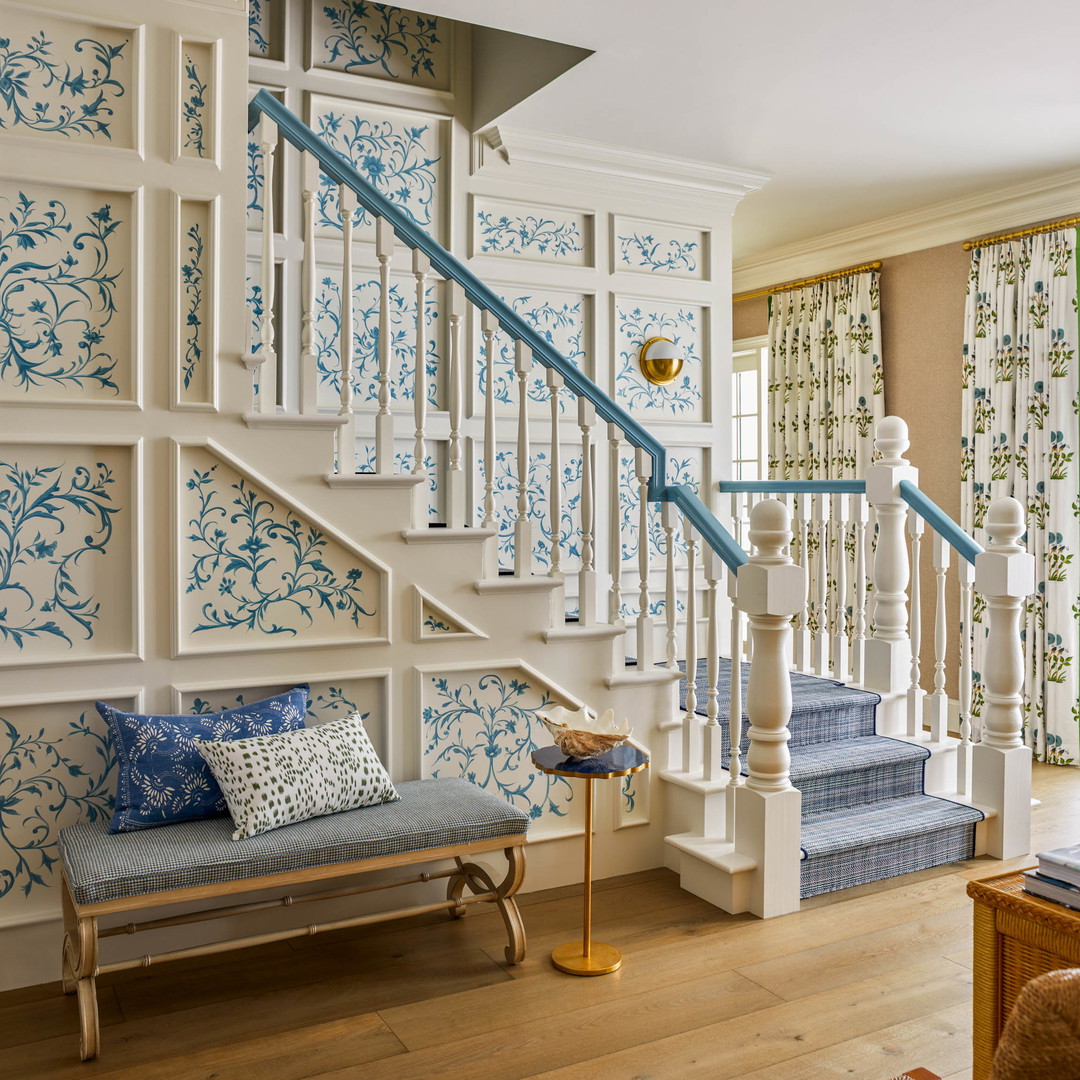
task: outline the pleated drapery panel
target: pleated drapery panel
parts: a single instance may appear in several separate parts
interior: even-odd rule
[[[1080,470],[1076,458],[1080,401],[1076,348],[1078,339],[1077,234],[1072,230],[1059,230],[973,250],[965,315],[962,451],[962,525],[985,545],[984,516],[991,499],[1010,494],[1025,506],[1028,527],[1024,542],[1036,561],[1036,592],[1026,600],[1022,618],[1025,662],[1025,738],[1039,759],[1058,764],[1080,763],[1080,709],[1077,658],[1080,645],[1080,572],[1076,557],[1080,544]],[[985,636],[979,599],[973,618],[975,686],[973,712],[981,708],[981,661]]]

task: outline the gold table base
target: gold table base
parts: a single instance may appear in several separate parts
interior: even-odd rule
[[[603,943],[590,942],[590,955],[584,956],[584,941],[565,943],[552,950],[551,959],[553,964],[557,969],[573,975],[588,976],[604,975],[616,971],[622,964],[622,954],[617,948]]]

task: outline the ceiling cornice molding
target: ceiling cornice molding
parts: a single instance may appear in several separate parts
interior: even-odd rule
[[[767,174],[653,153],[643,150],[540,132],[494,126],[480,133],[480,142],[513,167],[524,166],[531,168],[575,173],[578,177],[606,186],[623,181],[636,185],[645,184],[677,189],[680,196],[694,196],[716,202],[719,198],[732,207],[747,194],[762,187],[771,177]],[[478,164],[481,172],[484,164],[482,153]]]
[[[1041,220],[1080,213],[1080,169],[1072,169],[1036,179],[937,203],[914,210],[769,251],[757,257],[735,261],[733,268],[733,292],[746,292],[872,260],[886,258],[1021,227]]]

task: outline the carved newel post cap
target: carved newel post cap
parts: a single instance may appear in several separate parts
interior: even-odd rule
[[[901,460],[904,453],[910,446],[907,424],[902,418],[890,415],[882,418],[876,425],[874,440],[875,449],[881,454],[883,460],[890,461],[896,461]]]
[[[976,557],[976,589],[987,597],[999,597],[1022,598],[1034,591],[1034,559],[1018,542],[1026,527],[1023,506],[1013,497],[1000,497],[992,501],[987,511],[985,525],[990,538],[987,550]]]
[[[765,499],[756,504],[751,511],[749,538],[755,550],[748,563],[739,568],[736,587],[736,600],[738,608],[750,615],[768,615],[788,618],[801,610],[805,589],[805,571],[792,563],[783,550],[791,539],[789,512],[784,504],[775,499]]]

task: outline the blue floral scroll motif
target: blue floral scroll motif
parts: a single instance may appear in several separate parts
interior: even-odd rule
[[[207,156],[205,141],[204,116],[207,100],[207,85],[203,80],[197,64],[188,53],[184,55],[184,71],[185,77],[182,106],[184,134],[184,150],[191,148],[196,156],[203,158]]]
[[[361,604],[363,570],[353,566],[342,577],[322,561],[328,542],[322,531],[281,511],[242,478],[223,493],[214,465],[205,471],[193,470],[185,486],[197,498],[197,514],[190,519],[188,593],[217,591],[220,602],[207,601],[201,608],[201,620],[192,630],[247,630],[267,635],[297,635],[304,626],[314,623],[314,612],[325,611],[335,620],[339,613],[359,628],[361,618],[376,615]]]
[[[264,185],[262,150],[257,142],[249,139],[247,145],[247,185],[248,201],[246,207],[248,214],[248,228],[252,229],[258,226],[258,217],[262,212],[262,193]]]
[[[537,772],[531,763],[531,751],[549,740],[536,714],[554,703],[548,694],[533,690],[528,682],[513,677],[508,681],[495,672],[480,676],[475,685],[434,676],[430,681],[434,691],[434,703],[423,709],[425,757],[431,776],[460,776],[499,795],[527,812],[533,820],[548,814],[564,818],[574,793],[567,779]]]
[[[273,0],[248,0],[248,20],[249,54],[264,57],[268,56],[270,49],[269,35],[270,7]]]
[[[379,369],[378,356],[380,286],[378,278],[355,285],[353,297],[353,391],[360,401],[377,401]],[[390,396],[395,400],[412,400],[414,396],[416,357],[416,292],[392,283],[389,294],[392,336],[391,351]],[[314,323],[316,359],[320,385],[338,396],[341,389],[340,338],[341,285],[330,277],[322,278],[316,298]],[[426,289],[425,318],[428,334],[425,363],[428,403],[438,408],[437,387],[440,360],[434,324],[439,317],[437,287],[433,285]]]
[[[481,241],[480,252],[520,255],[528,255],[532,249],[539,255],[545,255],[554,260],[582,252],[584,248],[579,225],[570,218],[562,221],[530,215],[521,216],[495,215],[479,209],[476,214]]]
[[[428,613],[423,620],[423,628],[431,633],[451,633],[455,630],[449,625],[431,613]]]
[[[261,285],[255,283],[251,276],[246,277],[246,300],[251,319],[250,344],[250,353],[257,353],[261,347],[261,341],[259,337],[261,319],[263,314],[262,291]]]
[[[389,77],[396,79],[400,77],[394,66],[406,66],[414,80],[423,75],[431,79],[437,79],[433,46],[441,42],[437,35],[440,19],[386,5],[366,2],[362,0],[345,0],[338,6],[326,6],[322,9],[333,31],[322,44],[329,52],[320,62],[328,66],[340,66],[346,71],[377,66]]]
[[[317,117],[316,128],[318,134],[334,149],[343,154],[377,190],[421,225],[429,228],[433,221],[440,158],[433,146],[437,133],[429,124],[416,125],[398,124],[388,120],[373,120],[341,111],[326,110]],[[319,228],[340,230],[341,226],[337,202],[337,185],[324,175],[320,175],[320,187],[316,197],[316,223]],[[358,208],[354,220],[358,226],[368,223],[366,211]]]
[[[72,643],[73,632],[92,639],[101,604],[85,593],[90,554],[105,555],[113,533],[114,518],[121,508],[113,504],[109,488],[115,481],[109,468],[100,461],[92,468],[76,466],[65,476],[64,466],[23,466],[14,462],[0,462],[0,639],[22,650],[29,641],[54,639]]]
[[[184,294],[187,305],[185,324],[187,329],[183,369],[183,385],[187,390],[202,359],[203,354],[201,333],[202,327],[203,284],[204,280],[203,259],[204,246],[198,222],[194,224],[186,231],[188,260],[181,267]]]
[[[17,888],[27,897],[35,887],[47,887],[56,883],[53,868],[58,861],[57,841],[60,828],[78,822],[108,819],[112,811],[115,758],[105,731],[90,727],[83,712],[77,721],[70,721],[64,738],[47,739],[43,728],[36,732],[21,730],[0,715],[0,899]],[[92,749],[93,766],[84,766],[85,754],[73,756],[75,746]]]
[[[306,717],[318,721],[323,710],[333,715],[359,713],[359,706],[346,696],[342,688],[328,685],[326,692],[317,695],[309,694],[306,704]],[[246,705],[246,698],[257,699],[271,695],[271,690],[267,689],[253,692],[247,691],[237,694],[231,701],[215,704],[209,700],[198,696],[194,697],[188,712],[194,715],[205,715],[237,706]],[[360,719],[365,720],[370,716],[370,712],[363,712]]]
[[[122,270],[111,271],[109,241],[123,222],[113,218],[109,203],[88,214],[82,227],[68,220],[67,208],[57,199],[36,200],[21,191],[14,202],[0,198],[8,207],[6,214],[0,213],[0,378],[28,392],[34,387],[75,388],[97,387],[120,393],[111,376],[117,362],[105,348],[105,330],[117,310],[113,292]]]
[[[121,58],[129,38],[113,46],[87,37],[74,42],[74,51],[82,55],[83,65],[74,55],[65,61],[55,56],[50,48],[53,44],[41,30],[24,45],[14,45],[9,37],[0,37],[0,128],[22,128],[39,133],[49,134],[102,136],[111,140],[110,124],[114,113],[112,106],[125,92],[124,86],[113,74],[113,64]]]
[[[585,300],[579,297],[575,302],[560,302],[555,298],[545,299],[532,294],[513,297],[502,296],[519,315],[568,360],[581,368],[586,355],[583,345],[585,326],[584,312]],[[514,344],[503,335],[496,337],[496,351],[493,364],[493,394],[495,401],[503,405],[516,407],[518,399]],[[526,384],[528,401],[545,405],[550,404],[550,393],[545,382],[544,369],[535,362],[532,375]],[[477,366],[477,391],[481,400],[486,393],[486,352],[481,340]],[[560,414],[565,414],[572,406],[572,394],[560,393]]]
[[[638,553],[640,484],[635,474],[635,459],[630,456],[620,456],[619,496],[620,514],[620,542],[623,563],[635,559]],[[668,462],[668,485],[687,485],[697,494],[700,490],[700,465],[694,458],[681,458],[669,457]],[[656,563],[666,559],[667,543],[658,508],[650,506],[649,527],[649,561]],[[677,527],[673,535],[677,559],[684,556],[687,548],[681,529]]]
[[[669,273],[674,272],[693,273],[697,271],[696,251],[698,242],[675,240],[659,241],[651,234],[635,233],[618,236],[621,263],[630,267],[646,269],[653,272]]]
[[[618,344],[621,366],[616,376],[616,398],[624,405],[639,412],[673,414],[694,413],[700,406],[702,394],[699,384],[701,327],[697,310],[689,307],[672,308],[647,311],[637,305],[629,309],[620,304],[617,308]],[[686,359],[682,374],[675,382],[662,386],[651,384],[639,373],[638,358],[640,349],[646,340],[656,336],[668,338],[685,349]]]

